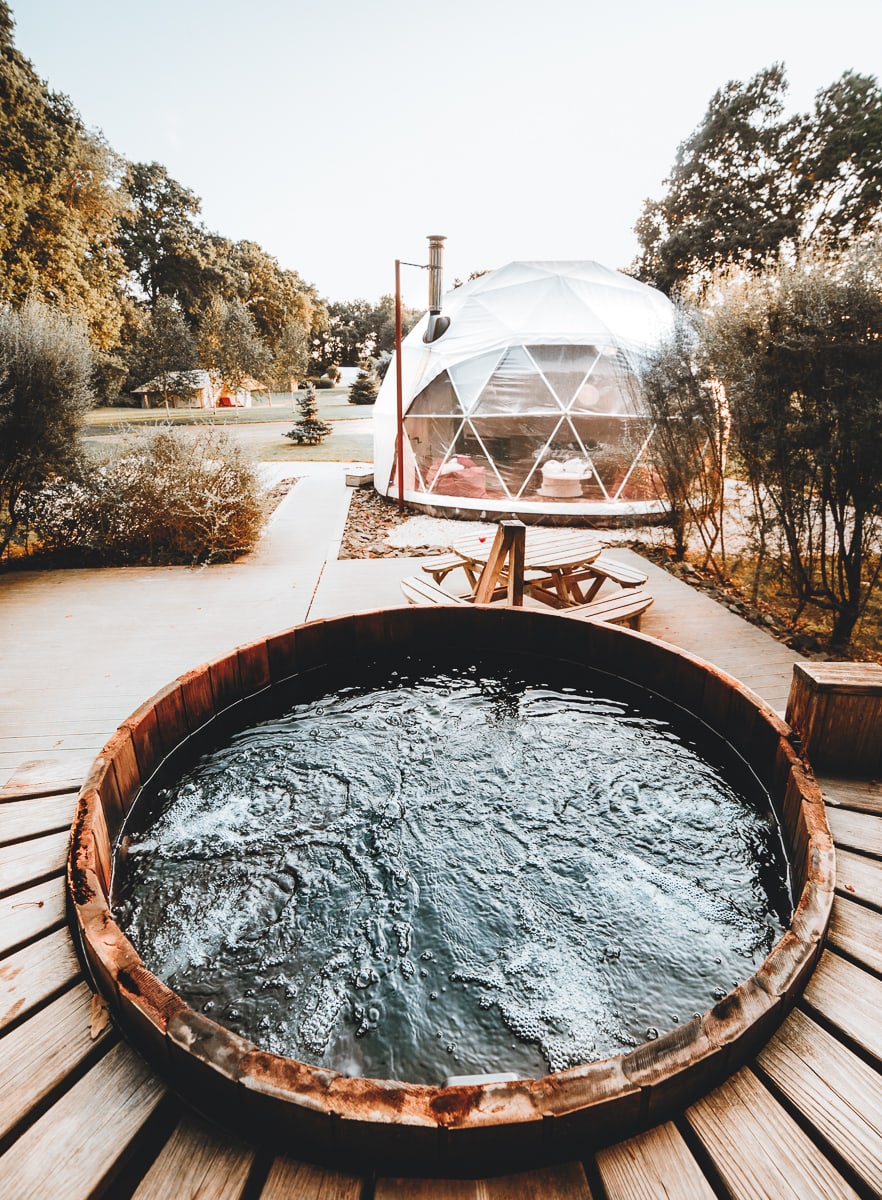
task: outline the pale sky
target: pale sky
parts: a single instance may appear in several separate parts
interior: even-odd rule
[[[229,238],[256,240],[285,267],[296,269],[328,299],[378,298],[394,288],[394,259],[426,262],[426,234],[446,234],[445,282],[519,259],[593,259],[620,269],[637,253],[633,229],[646,195],[658,195],[678,145],[698,124],[715,89],[780,60],[787,66],[791,110],[802,110],[846,69],[882,76],[882,2],[878,0],[742,0],[725,6],[712,0],[497,0],[373,0],[138,0],[12,0],[16,43],[52,89],[68,94],[88,126],[101,130],[114,148],[133,161],[160,161],[172,176],[201,197],[204,224]],[[403,269],[405,301],[426,307],[426,272]]]

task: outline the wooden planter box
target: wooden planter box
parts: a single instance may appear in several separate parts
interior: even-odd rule
[[[815,770],[848,776],[875,777],[882,771],[882,665],[874,663],[813,662],[796,664],[787,707],[787,720],[800,735],[805,750]]]

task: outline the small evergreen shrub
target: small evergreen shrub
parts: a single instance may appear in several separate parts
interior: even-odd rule
[[[357,405],[370,405],[376,402],[378,390],[378,380],[373,371],[362,369],[351,386],[349,396],[349,403]]]
[[[306,383],[303,395],[297,401],[300,414],[300,419],[292,428],[283,435],[299,445],[317,445],[332,432],[332,426],[318,419],[318,412],[313,385]]]
[[[205,426],[193,437],[180,430],[165,429],[135,436],[105,464],[82,466],[76,477],[52,480],[33,495],[30,506],[31,528],[43,551],[90,565],[189,564],[229,561],[254,547],[263,523],[262,490],[252,463],[222,431]]]

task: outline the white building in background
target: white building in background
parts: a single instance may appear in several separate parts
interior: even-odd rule
[[[251,407],[257,398],[268,400],[267,386],[247,376],[239,388],[233,389],[222,384],[213,382],[208,371],[200,369],[187,371],[170,372],[165,376],[159,376],[133,389],[133,394],[140,396],[142,408],[164,408],[167,400],[170,407],[205,409],[220,407]]]
[[[635,372],[640,358],[672,331],[674,308],[662,293],[594,262],[515,262],[446,293],[441,310],[450,323],[430,344],[423,340],[431,317],[427,314],[402,345],[404,499],[424,510],[446,516],[516,515],[527,521],[580,519],[613,520],[664,513],[665,505],[651,462],[651,424],[637,397]],[[375,486],[381,493],[396,498],[398,490],[395,360],[386,373],[375,408]]]

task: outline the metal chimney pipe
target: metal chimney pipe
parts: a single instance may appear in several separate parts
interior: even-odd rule
[[[428,235],[429,245],[429,319],[424,339],[427,344],[444,334],[449,325],[449,319],[440,316],[441,310],[443,244],[446,239],[445,235]]]
[[[439,314],[441,310],[443,246],[446,237],[442,235],[429,235],[429,309],[430,315],[435,316]]]

